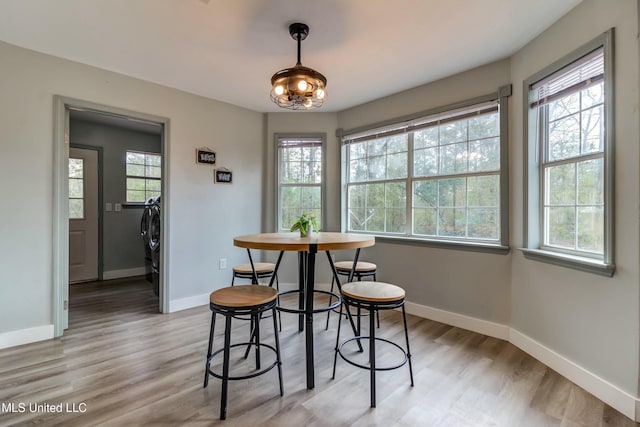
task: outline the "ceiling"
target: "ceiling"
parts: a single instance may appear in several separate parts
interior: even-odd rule
[[[293,66],[296,61],[296,43],[287,32],[289,23],[304,22],[310,26],[310,34],[302,44],[302,64],[320,71],[327,77],[328,100],[319,111],[335,112],[510,56],[580,2],[574,0],[213,0],[0,0],[0,40],[12,44],[233,104],[260,112],[284,111],[271,102],[269,96],[271,75],[281,69]]]

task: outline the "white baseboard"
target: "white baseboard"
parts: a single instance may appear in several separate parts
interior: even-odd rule
[[[405,306],[407,313],[432,320],[475,332],[485,335],[508,341],[509,339],[509,327],[505,325],[452,312],[440,309],[422,305],[406,301]]]
[[[54,324],[40,326],[14,331],[0,333],[0,349],[11,347],[54,338]]]
[[[198,295],[169,301],[169,313],[183,310],[195,307],[206,305],[209,303],[209,293]]]
[[[146,274],[147,272],[145,267],[139,267],[135,268],[117,270],[103,271],[103,280],[109,280],[130,277],[141,276]]]
[[[626,416],[637,421],[639,420],[636,408],[640,407],[640,400],[591,372],[540,343],[516,330],[511,327],[509,341],[522,350],[586,390],[601,400],[617,410]]]

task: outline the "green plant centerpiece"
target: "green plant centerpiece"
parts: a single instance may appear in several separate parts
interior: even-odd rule
[[[307,213],[303,213],[293,224],[290,229],[291,232],[298,230],[300,231],[300,237],[306,237],[311,234],[314,230],[319,232],[319,228],[317,220],[315,216]]]

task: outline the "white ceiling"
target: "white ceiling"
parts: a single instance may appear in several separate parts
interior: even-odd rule
[[[269,99],[271,74],[296,63],[296,43],[287,32],[289,23],[304,22],[310,26],[310,34],[302,44],[302,63],[323,73],[327,78],[328,100],[319,111],[338,111],[509,56],[578,4],[578,0],[198,0],[0,0],[0,40],[16,45],[263,112],[281,111]]]

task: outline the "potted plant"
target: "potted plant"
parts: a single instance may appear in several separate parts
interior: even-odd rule
[[[307,213],[303,213],[293,224],[290,229],[291,232],[298,230],[300,231],[300,237],[306,237],[311,234],[314,230],[319,232],[319,228],[317,220],[315,216]]]

